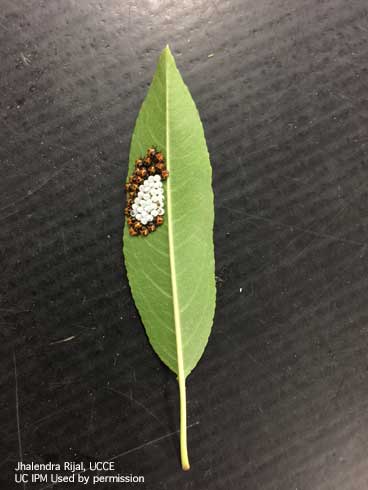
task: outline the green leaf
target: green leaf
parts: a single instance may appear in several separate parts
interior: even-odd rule
[[[187,87],[184,83],[169,48],[165,47],[161,54],[153,80],[136,122],[131,144],[128,176],[133,173],[135,160],[144,155],[149,147],[156,146],[163,154],[170,175],[164,185],[165,191],[166,212],[164,224],[147,236],[130,237],[126,224],[124,231],[124,256],[131,290],[152,347],[164,363],[177,375],[179,384],[181,415],[181,452],[183,469],[189,469],[186,445],[186,408],[185,379],[196,365],[203,353],[212,327],[216,296],[214,266],[213,228],[214,216],[213,193],[211,184],[212,172],[202,125],[198,112]]]

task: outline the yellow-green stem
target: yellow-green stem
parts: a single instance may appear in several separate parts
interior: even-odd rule
[[[171,187],[172,177],[168,179],[166,192],[167,198],[167,220],[168,234],[169,256],[170,263],[173,307],[176,341],[178,377],[180,400],[180,441],[181,461],[183,470],[189,470],[190,467],[188,458],[187,447],[186,397],[184,360],[182,336],[182,331],[179,300],[177,286],[177,278],[175,258],[174,233],[174,221],[172,217],[172,195]],[[167,69],[167,57],[171,55],[167,45],[165,53],[166,58],[165,71],[166,93],[166,165],[169,172],[171,171],[171,151],[169,111],[169,83]]]
[[[186,471],[190,469],[187,447],[187,425],[186,402],[186,393],[185,380],[182,376],[178,377],[180,400],[180,447],[182,470]]]

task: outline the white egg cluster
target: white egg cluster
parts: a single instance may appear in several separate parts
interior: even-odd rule
[[[149,176],[139,187],[138,193],[133,203],[130,213],[131,216],[139,221],[144,225],[154,220],[158,216],[164,215],[164,196],[163,187],[160,175]]]

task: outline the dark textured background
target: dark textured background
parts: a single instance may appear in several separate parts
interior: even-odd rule
[[[0,321],[0,488],[14,489],[12,467],[19,458],[19,434],[24,461],[115,459],[119,472],[144,474],[146,489],[277,490],[351,490],[368,488],[368,299],[368,197],[368,91],[367,62],[368,10],[367,0],[294,0],[174,1],[0,0],[0,162],[0,238],[1,242]],[[218,299],[213,332],[202,360],[188,380],[190,472],[181,472],[178,457],[178,398],[175,378],[162,364],[150,348],[130,295],[121,254],[123,191],[131,133],[160,51],[168,42],[201,114],[213,165],[216,212],[215,238]],[[113,490],[121,485],[100,485],[92,488]],[[20,426],[18,435],[16,393]]]

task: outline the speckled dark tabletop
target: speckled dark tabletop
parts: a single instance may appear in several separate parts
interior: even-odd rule
[[[23,462],[114,460],[117,473],[144,475],[145,483],[124,488],[219,490],[363,490],[368,488],[368,299],[368,195],[368,99],[367,56],[368,6],[366,1],[324,0],[173,1],[1,0],[0,11],[0,337],[0,489],[24,488],[15,484],[13,467],[22,456]],[[215,238],[218,297],[213,332],[202,360],[188,379],[189,446],[192,469],[187,474],[180,470],[178,443],[178,397],[176,380],[151,350],[129,292],[121,251],[123,191],[131,133],[160,51],[168,42],[201,114],[213,166],[216,210]],[[121,485],[102,483],[87,488],[115,490]],[[27,484],[25,488],[51,488],[49,483]],[[67,490],[78,486],[67,483],[53,486]]]

